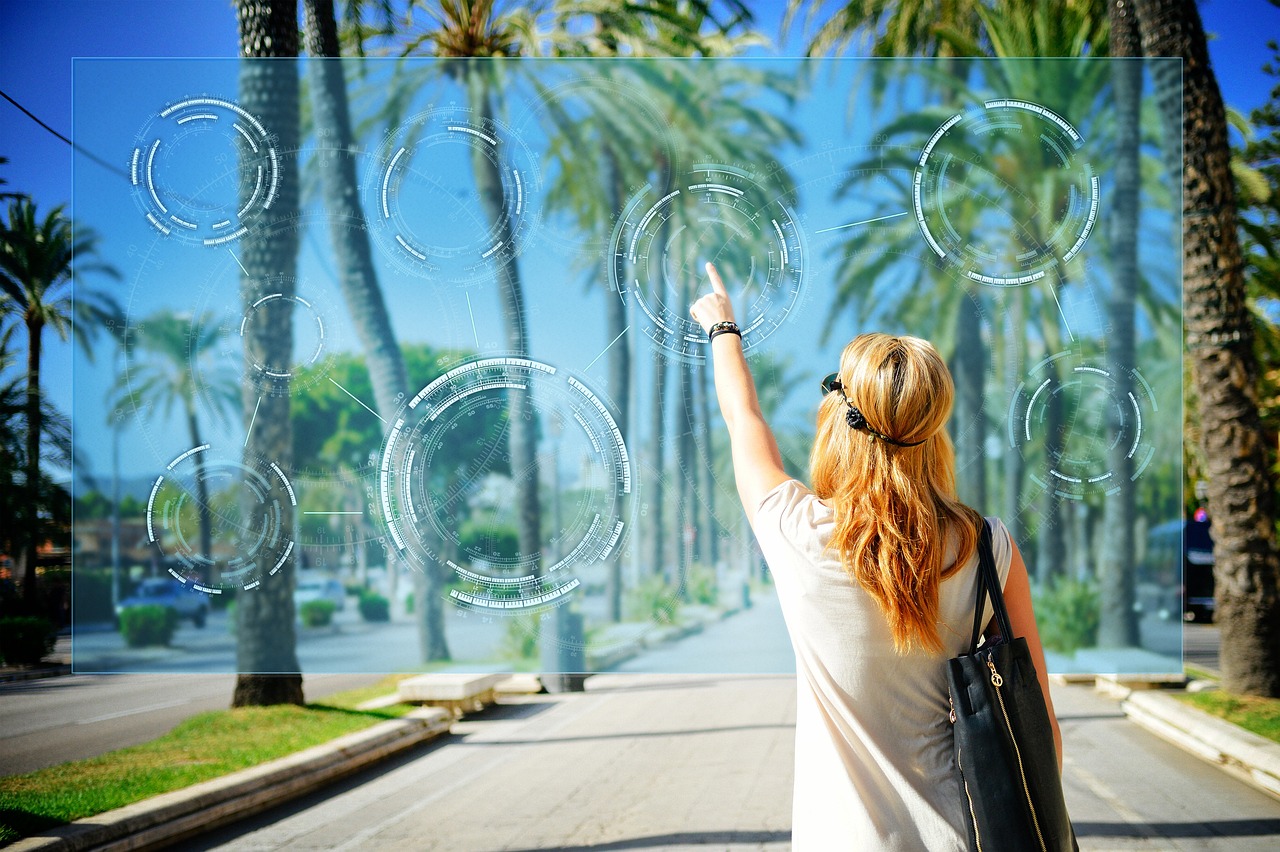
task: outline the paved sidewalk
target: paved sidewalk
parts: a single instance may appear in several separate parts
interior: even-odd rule
[[[587,694],[524,697],[455,724],[452,736],[322,791],[186,845],[196,849],[347,849],[475,851],[554,849],[576,852],[634,849],[789,850],[794,679],[786,676],[720,676],[603,675],[589,681]],[[1273,850],[1280,847],[1280,804],[1126,721],[1117,702],[1085,686],[1054,687],[1066,743],[1065,789],[1083,850]]]

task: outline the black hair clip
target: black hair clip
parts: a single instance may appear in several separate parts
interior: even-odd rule
[[[866,428],[866,420],[860,410],[850,404],[846,411],[846,421],[849,427],[856,430]]]

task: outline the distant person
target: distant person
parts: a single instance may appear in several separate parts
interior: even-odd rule
[[[775,437],[762,415],[728,294],[713,265],[706,264],[713,290],[691,306],[690,315],[709,333],[717,397],[729,434],[737,489],[774,579],[797,660],[797,711],[793,813],[794,850],[967,850],[963,785],[954,758],[945,661],[968,651],[976,592],[979,513],[956,500],[953,446],[945,430],[955,394],[950,373],[933,345],[918,338],[864,333],[846,345],[837,372],[824,381],[811,457],[811,488],[785,473]],[[992,518],[993,549],[1015,635],[1025,637],[1036,664],[1061,764],[1061,738],[1053,711],[1025,565],[1004,524]]]

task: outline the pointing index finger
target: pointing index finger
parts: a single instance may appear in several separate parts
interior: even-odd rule
[[[716,269],[713,263],[707,261],[705,268],[711,283],[714,292],[727,297],[728,295],[727,290]]]

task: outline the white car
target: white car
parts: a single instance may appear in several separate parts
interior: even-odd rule
[[[296,609],[308,601],[319,600],[329,600],[334,604],[336,611],[344,610],[346,594],[345,589],[337,579],[298,579],[297,587],[294,592],[294,601]]]

